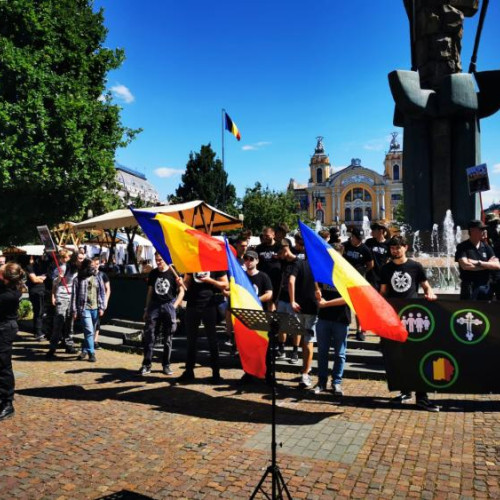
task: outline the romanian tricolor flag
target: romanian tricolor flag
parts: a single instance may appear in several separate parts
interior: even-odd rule
[[[144,231],[157,250],[168,263],[172,263],[180,273],[189,273],[207,271],[222,271],[228,268],[226,253],[224,242],[195,229],[170,216],[163,214],[154,214],[145,211],[133,210],[134,215]]]
[[[266,355],[268,343],[268,337],[266,332],[262,331],[251,330],[242,323],[239,319],[232,315],[232,320],[235,339],[243,369],[247,373],[259,378],[265,378],[266,372]],[[226,239],[226,250],[228,265],[228,269],[230,293],[230,308],[261,310],[263,309],[260,301],[248,277],[232,253]]]
[[[406,341],[408,334],[395,310],[346,260],[311,229],[299,220],[299,225],[308,259],[315,281],[334,286],[359,319],[361,329],[370,331],[382,337],[401,342]]]
[[[153,245],[162,257],[169,265],[172,264],[172,259],[164,238],[162,229],[158,221],[154,218],[156,214],[154,213],[133,209],[130,205],[129,207],[138,223]]]
[[[225,128],[236,137],[237,140],[240,141],[241,137],[240,133],[237,126],[236,125],[231,119],[228,114],[224,111],[225,119]]]

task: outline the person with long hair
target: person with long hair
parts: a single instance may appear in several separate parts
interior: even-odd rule
[[[12,346],[18,330],[18,310],[22,284],[25,273],[19,265],[15,263],[7,263],[0,267],[0,421],[12,417],[15,412],[13,404],[15,386],[15,382],[12,364]]]

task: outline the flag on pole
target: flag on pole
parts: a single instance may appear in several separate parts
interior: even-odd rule
[[[266,332],[262,331],[252,330],[247,327],[237,318],[233,314],[231,317],[236,343],[243,369],[247,373],[259,378],[265,378],[266,372],[266,355],[268,343],[268,337]],[[244,309],[263,310],[262,305],[247,275],[232,253],[226,239],[226,248],[230,293],[230,308]]]
[[[220,271],[227,270],[227,256],[224,242],[193,228],[170,216],[163,214],[153,214],[146,211],[132,210],[137,221],[157,250],[169,264],[173,264],[179,273],[188,273],[208,271]]]
[[[237,140],[240,141],[241,137],[238,127],[236,125],[225,111],[224,110],[225,118],[225,128],[236,137]]]
[[[162,229],[159,223],[155,218],[156,214],[151,212],[144,211],[133,209],[130,205],[129,207],[138,223],[155,248],[162,257],[169,265],[172,264],[172,259],[164,238]]]
[[[346,260],[311,229],[299,220],[299,225],[308,259],[315,281],[333,286],[337,289],[342,297],[358,317],[361,329],[370,331],[382,337],[401,342],[406,341],[408,334],[395,310],[365,279],[362,275],[353,268]]]

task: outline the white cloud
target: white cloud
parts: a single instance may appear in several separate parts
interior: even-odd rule
[[[496,173],[500,173],[500,163],[493,165],[492,171],[496,174]]]
[[[121,100],[128,104],[132,102],[136,99],[135,98],[131,92],[126,86],[119,84],[112,87],[111,88],[112,93],[113,93],[116,98]]]
[[[482,197],[483,205],[484,209],[488,208],[491,204],[496,203],[500,203],[500,186],[496,185],[491,185],[490,183],[490,190],[482,193]]]
[[[154,173],[159,177],[164,178],[168,178],[183,174],[185,170],[166,167],[161,167],[156,169],[155,168]]]
[[[242,150],[245,151],[252,151],[261,149],[263,147],[267,146],[271,144],[271,142],[265,141],[261,141],[251,144],[242,146]]]

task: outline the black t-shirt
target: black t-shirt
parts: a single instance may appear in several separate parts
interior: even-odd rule
[[[271,245],[267,245],[261,244],[256,247],[256,251],[258,255],[259,259],[257,267],[258,270],[266,273],[269,277],[273,285],[273,289],[275,294],[278,292],[281,276],[281,262],[277,256],[280,246],[278,243]]]
[[[295,286],[295,301],[300,305],[302,314],[317,314],[318,310],[317,302],[315,296],[315,282],[309,264],[307,260],[299,260],[292,270],[291,274],[296,277]]]
[[[280,283],[281,283],[278,300],[286,302],[290,302],[290,299],[288,290],[289,278],[292,273],[294,269],[298,264],[297,258],[292,261],[281,260],[281,279]]]
[[[475,247],[470,240],[463,241],[457,245],[455,256],[455,261],[465,257],[472,260],[476,260],[486,262],[490,260],[494,255],[493,249],[488,245],[481,241],[478,248]],[[489,283],[490,274],[490,270],[470,271],[464,270],[460,268],[460,277],[463,283],[471,283],[477,286],[485,285]]]
[[[318,312],[318,318],[324,320],[333,321],[347,325],[351,324],[351,312],[349,307],[345,304],[343,305],[320,308]],[[341,296],[334,286],[326,284],[318,283],[323,298],[328,301],[342,297]]]
[[[220,290],[216,286],[200,281],[199,277],[206,276],[218,281],[221,278],[226,275],[225,271],[212,272],[203,272],[191,274],[191,282],[185,296],[185,299],[187,303],[187,307],[192,307],[203,308],[209,306],[215,305],[215,295],[220,294]]]
[[[39,263],[35,262],[33,265],[29,264],[26,268],[26,274],[28,275],[27,282],[27,286],[30,294],[37,294],[45,292],[45,283],[33,283],[29,277],[30,274],[34,274],[36,277],[41,276],[45,274],[45,270],[43,266]]]
[[[376,281],[380,281],[380,274],[382,266],[388,262],[389,256],[389,247],[387,241],[380,242],[375,238],[370,238],[365,241],[365,245],[371,250],[374,263],[374,267],[369,274],[369,278]]]
[[[18,312],[19,302],[21,296],[21,292],[16,289],[11,288],[6,286],[4,283],[0,282],[0,323],[13,320],[17,320],[18,316]]]
[[[391,261],[383,266],[381,272],[381,284],[387,285],[387,297],[394,298],[418,298],[418,288],[420,283],[427,281],[426,275],[422,265],[418,262],[408,259],[405,263],[398,265]]]
[[[343,256],[360,274],[364,275],[366,272],[366,264],[374,259],[370,250],[366,245],[362,243],[357,247],[352,244],[350,239],[343,244],[344,248]]]
[[[109,277],[108,277],[107,273],[106,273],[101,270],[99,270],[99,274],[100,274],[104,284],[109,283],[110,281]]]
[[[170,268],[162,272],[157,268],[151,271],[148,276],[148,287],[152,287],[152,302],[157,304],[171,302],[176,298],[178,291],[178,287],[175,276]]]
[[[247,275],[258,297],[269,291],[273,290],[271,281],[269,277],[266,273],[260,271],[256,274],[252,275]]]

